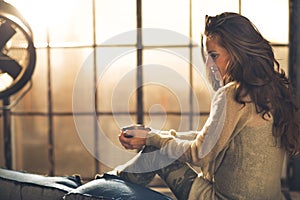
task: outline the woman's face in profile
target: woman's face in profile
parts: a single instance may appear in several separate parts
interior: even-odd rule
[[[225,74],[230,61],[230,57],[226,49],[222,47],[218,44],[218,39],[217,39],[214,37],[207,37],[206,40],[206,46],[207,54],[212,57],[213,60],[217,66],[220,72],[222,77],[224,77]]]

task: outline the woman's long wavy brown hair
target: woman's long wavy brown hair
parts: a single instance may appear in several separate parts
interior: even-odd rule
[[[282,145],[290,155],[294,155],[298,153],[300,149],[300,136],[298,115],[291,84],[274,56],[273,50],[269,42],[264,38],[253,24],[247,18],[236,13],[230,13],[226,12],[219,15],[211,17],[206,16],[205,33],[206,37],[213,37],[217,39],[219,45],[227,50],[231,57],[231,61],[227,69],[224,79],[225,84],[235,80],[238,84],[235,95],[235,100],[241,104],[245,104],[244,97],[250,94],[251,101],[255,103],[257,113],[261,113],[264,120],[271,112],[273,119],[273,136],[280,139]]]

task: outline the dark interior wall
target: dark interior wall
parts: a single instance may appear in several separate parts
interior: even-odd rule
[[[290,36],[289,40],[290,48],[289,46],[290,51],[289,56],[289,77],[290,77],[293,84],[296,89],[297,102],[299,106],[300,104],[300,90],[299,92],[300,86],[300,70],[296,70],[300,68],[300,28],[299,30],[300,24],[300,4],[299,0],[290,0]]]
[[[290,29],[289,34],[290,32],[289,45],[290,43],[289,50],[289,76],[292,82],[295,89],[296,94],[296,98],[299,108],[300,106],[300,0],[290,0]],[[300,190],[300,155],[297,158],[289,160],[287,169],[288,183],[291,190]]]

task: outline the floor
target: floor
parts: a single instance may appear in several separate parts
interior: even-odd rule
[[[154,190],[164,194],[170,197],[174,200],[178,200],[176,198],[170,190],[165,184],[159,177],[157,177],[149,184],[150,188]],[[300,191],[289,191],[285,189],[284,188],[282,193],[283,195],[282,200],[300,200]]]
[[[177,200],[175,196],[172,193],[167,187],[151,187],[151,189],[152,189],[159,192],[164,194],[172,198],[172,200]],[[284,194],[282,200],[300,200],[300,192],[290,191],[289,194],[289,196],[285,197]]]

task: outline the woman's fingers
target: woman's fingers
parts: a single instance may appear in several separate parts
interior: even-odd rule
[[[145,139],[146,141],[145,137],[135,137],[135,134],[133,137],[129,137],[123,132],[121,132],[119,136],[119,140],[123,147],[127,149],[138,149],[144,146],[145,144]]]
[[[119,136],[119,140],[123,147],[124,145],[125,148],[129,148],[130,146],[130,141],[128,140],[129,139],[124,136],[124,132],[121,132]]]
[[[125,130],[127,131],[122,131],[123,135],[128,138],[136,137],[137,138],[145,138],[147,135],[149,131],[147,130]]]

